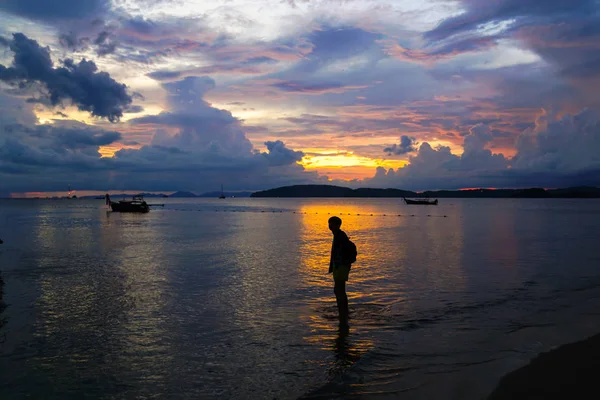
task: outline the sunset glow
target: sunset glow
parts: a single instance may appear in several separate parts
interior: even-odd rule
[[[0,130],[0,194],[61,191],[67,181],[85,190],[99,190],[116,181],[123,190],[142,184],[146,191],[166,187],[204,192],[227,180],[235,190],[257,190],[294,183],[327,183],[364,187],[392,187],[417,190],[487,187],[598,185],[599,102],[597,97],[600,74],[594,60],[600,37],[595,31],[597,3],[532,8],[500,2],[374,1],[359,0],[332,4],[331,0],[249,2],[244,0],[184,1],[93,0],[76,9],[59,0],[52,15],[40,14],[39,0],[24,0],[22,7],[11,1],[0,6]],[[561,25],[548,25],[548,21],[560,16]]]

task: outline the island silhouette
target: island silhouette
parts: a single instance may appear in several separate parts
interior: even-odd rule
[[[354,189],[332,185],[292,185],[252,193],[250,197],[266,198],[271,197],[325,197],[348,198],[364,198],[368,197],[379,198],[425,197],[438,198],[600,198],[600,188],[584,186],[556,189],[533,188],[517,189],[483,189],[444,190],[417,192],[391,188],[384,189],[372,188],[362,188]]]

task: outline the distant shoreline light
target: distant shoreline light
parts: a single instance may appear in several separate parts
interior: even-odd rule
[[[122,195],[133,195],[141,193],[160,194],[170,195],[176,192],[174,191],[162,191],[132,190],[108,190],[104,191],[94,190],[81,190],[77,191],[71,190],[72,193],[79,197],[94,196],[103,196],[107,193],[117,196]],[[64,191],[34,192],[14,192],[10,194],[10,198],[40,198],[67,197],[68,191]]]

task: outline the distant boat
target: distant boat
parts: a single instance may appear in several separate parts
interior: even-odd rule
[[[425,199],[408,199],[403,197],[404,200],[407,205],[438,205],[438,199],[433,200]]]
[[[221,185],[221,196],[220,194],[219,199],[224,199],[227,197],[224,194],[223,189],[223,185]]]
[[[144,201],[143,196],[139,195],[137,196],[133,196],[133,200],[120,200],[116,202],[111,201],[109,194],[106,194],[106,204],[110,206],[113,212],[132,212],[145,213],[149,211],[149,205]]]

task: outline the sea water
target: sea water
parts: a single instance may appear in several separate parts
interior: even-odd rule
[[[399,199],[156,199],[165,207],[154,207],[147,215],[108,212],[102,200],[0,200],[0,275],[4,281],[4,310],[0,315],[0,398],[37,398],[211,398],[260,399],[327,398],[344,395],[360,398],[468,399],[485,397],[503,374],[556,345],[583,338],[599,331],[600,289],[600,204],[599,200],[539,199],[441,199],[438,206],[407,206]],[[331,276],[327,274],[331,239],[326,222],[331,215],[341,216],[344,229],[358,247],[358,259],[352,268],[348,285],[352,329],[347,335],[339,333]]]

